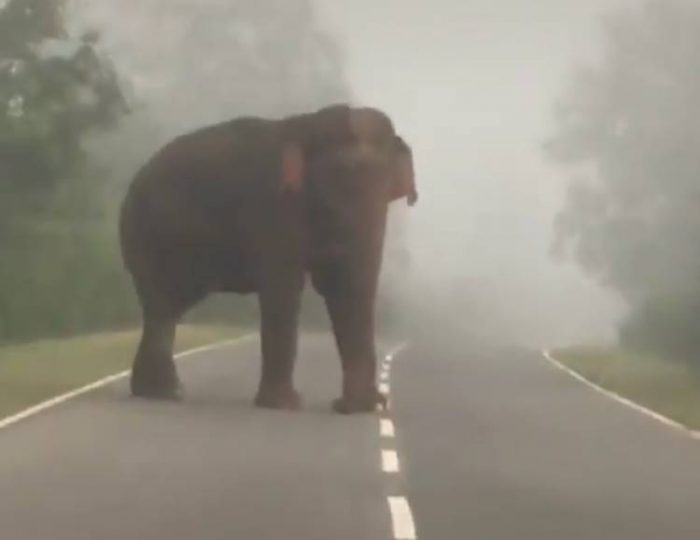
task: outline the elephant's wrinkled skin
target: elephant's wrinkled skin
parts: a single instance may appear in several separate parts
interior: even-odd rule
[[[300,399],[293,385],[299,306],[307,272],[315,288],[325,299],[342,362],[343,374],[342,397],[333,403],[336,411],[345,413],[371,411],[384,400],[375,386],[374,306],[389,201],[404,197],[412,204],[417,200],[410,148],[396,134],[389,118],[378,110],[340,105],[284,119],[240,118],[179,137],[159,151],[136,175],[122,207],[120,227],[123,258],[134,282],[143,311],[143,332],[132,370],[131,385],[133,395],[168,399],[180,396],[180,384],[171,355],[176,324],[185,311],[210,292],[258,293],[261,313],[262,373],[256,400],[258,407],[297,409]]]

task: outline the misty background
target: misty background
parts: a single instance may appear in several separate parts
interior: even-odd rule
[[[115,228],[118,204],[137,167],[168,138],[202,125],[248,114],[279,116],[348,100],[385,109],[414,149],[420,202],[413,210],[394,204],[383,281],[382,309],[407,332],[449,323],[480,336],[535,346],[609,341],[621,334],[633,344],[668,349],[682,336],[696,335],[698,289],[697,221],[693,221],[698,164],[695,159],[698,69],[695,51],[700,49],[700,8],[684,1],[444,0],[436,1],[182,0],[76,0],[46,4],[40,0],[6,0],[0,14],[0,104],[0,187],[2,194],[0,292],[0,340],[21,340],[135,325],[139,318],[133,293],[119,261]],[[203,317],[253,318],[255,302],[228,297],[213,299],[201,312]],[[648,343],[638,337],[663,326],[665,332]],[[318,300],[310,300],[310,319],[321,317]],[[700,349],[690,337],[680,355]]]
[[[601,42],[599,17],[618,4],[613,1],[533,1],[443,0],[439,2],[359,1],[348,4],[340,1],[319,3],[333,30],[345,46],[348,77],[359,101],[376,104],[390,113],[414,147],[421,200],[409,216],[398,218],[406,224],[412,264],[410,286],[402,288],[399,296],[413,300],[408,307],[419,308],[429,321],[444,318],[461,320],[464,328],[485,336],[537,346],[610,339],[622,309],[613,291],[605,291],[583,276],[576,267],[551,260],[552,222],[562,205],[567,186],[561,171],[553,168],[542,151],[542,144],[554,127],[553,106],[578,61],[594,58]]]

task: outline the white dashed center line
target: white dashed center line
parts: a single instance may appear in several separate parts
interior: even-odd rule
[[[389,497],[388,499],[392,520],[394,538],[397,540],[416,540],[416,530],[410,506],[406,498],[402,497]]]
[[[384,438],[395,438],[395,430],[393,422],[389,419],[382,418],[380,421],[380,435]]]
[[[398,456],[397,452],[393,450],[382,450],[382,468],[385,473],[395,473],[399,472],[400,468]]]
[[[387,497],[392,521],[393,533],[395,540],[417,540],[415,525],[410,505],[406,497],[395,495]],[[390,372],[393,359],[403,347],[400,347],[385,357],[381,367],[379,378],[380,382],[378,386],[380,392],[388,397],[390,390]],[[383,473],[396,474],[400,471],[399,455],[395,449],[384,448],[381,452],[381,461]],[[379,424],[380,436],[387,442],[394,441],[396,434],[394,422],[388,416],[388,409],[384,417],[380,419]]]

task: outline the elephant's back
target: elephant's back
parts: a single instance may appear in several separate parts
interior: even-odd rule
[[[136,175],[130,186],[122,206],[120,221],[121,242],[125,261],[130,268],[143,262],[144,256],[152,258],[154,253],[197,253],[226,245],[229,257],[238,258],[234,252],[245,248],[249,242],[245,232],[249,214],[262,205],[271,192],[279,164],[274,162],[274,148],[278,140],[274,121],[251,118],[244,118],[202,129],[174,139],[151,158]]]

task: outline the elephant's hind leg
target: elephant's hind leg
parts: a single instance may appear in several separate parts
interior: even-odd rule
[[[172,317],[158,317],[151,315],[145,315],[141,339],[132,368],[131,381],[131,391],[134,396],[158,399],[167,399],[176,400],[181,398],[182,390],[173,357],[173,347],[177,320]]]
[[[143,314],[143,326],[141,340],[133,364],[131,376],[131,390],[133,395],[140,397],[176,400],[182,398],[182,389],[173,358],[173,351],[176,328],[179,320],[186,310],[206,295],[204,285],[183,282],[176,286],[172,283],[162,280],[159,287],[154,281],[136,283]]]

